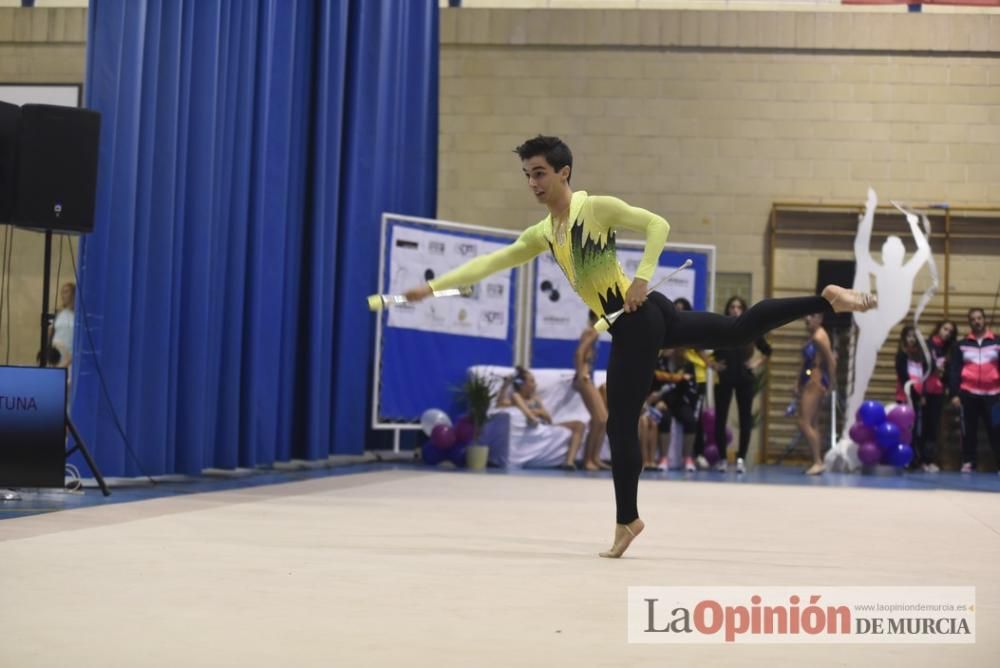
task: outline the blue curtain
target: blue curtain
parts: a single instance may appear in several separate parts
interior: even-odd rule
[[[91,0],[85,106],[103,113],[96,230],[82,241],[72,414],[105,476],[198,472],[207,467],[252,467],[295,458],[311,459],[362,451],[372,435],[369,425],[374,324],[363,299],[376,286],[381,211],[434,216],[436,194],[438,13],[436,0],[140,0]]]

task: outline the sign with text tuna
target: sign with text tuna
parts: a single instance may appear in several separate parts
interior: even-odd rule
[[[44,368],[0,366],[0,487],[64,487],[65,445],[66,370],[61,368]]]

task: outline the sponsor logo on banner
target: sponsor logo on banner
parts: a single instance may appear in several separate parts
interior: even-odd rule
[[[403,239],[397,239],[394,245],[398,248],[415,249],[419,248],[419,242],[415,241]]]
[[[628,587],[628,637],[630,643],[661,644],[969,644],[976,642],[975,587],[807,587]]]
[[[478,246],[474,243],[457,243],[456,248],[458,254],[464,257],[473,256],[477,254],[477,250]]]
[[[503,284],[490,283],[486,285],[486,293],[488,297],[503,297],[505,292]]]
[[[428,252],[433,255],[444,255],[446,248],[445,243],[440,241],[430,241],[428,244]]]
[[[38,410],[35,397],[31,396],[18,396],[0,395],[0,409],[8,411],[25,412],[33,412]]]
[[[504,313],[500,311],[481,311],[481,317],[483,324],[493,324],[501,322],[504,316]]]

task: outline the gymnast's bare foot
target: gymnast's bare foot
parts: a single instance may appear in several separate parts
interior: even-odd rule
[[[616,524],[614,543],[611,549],[598,555],[605,558],[620,558],[628,548],[631,543],[644,529],[644,524],[642,520],[637,518],[628,524]]]
[[[845,288],[831,284],[825,287],[821,295],[829,301],[835,313],[846,312],[865,312],[877,306],[877,299],[874,295]]]

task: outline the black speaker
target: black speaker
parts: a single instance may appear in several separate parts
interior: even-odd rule
[[[16,105],[0,102],[0,223],[10,222],[14,209],[15,179],[16,171],[17,143],[19,131],[20,107]]]
[[[96,193],[100,115],[94,111],[63,106],[24,104],[20,111],[20,131],[18,135],[15,206],[12,222],[25,227],[85,233],[93,230]]]
[[[848,288],[852,288],[855,271],[855,260],[832,260],[818,259],[817,273],[816,294],[820,293],[825,286],[832,284]],[[827,312],[824,317],[823,327],[827,329],[842,329],[851,327],[852,313],[837,313]]]

